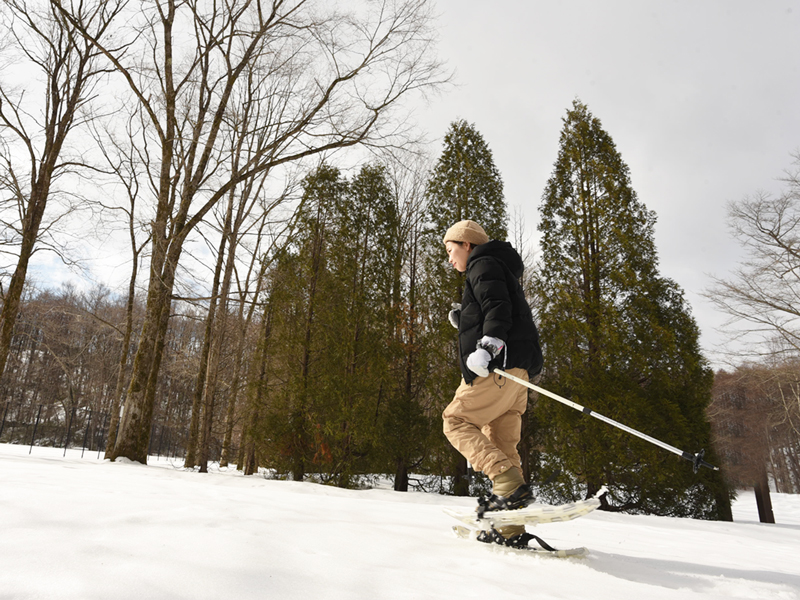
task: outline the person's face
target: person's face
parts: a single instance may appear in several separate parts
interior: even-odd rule
[[[471,244],[465,243],[461,244],[456,242],[448,241],[445,245],[449,263],[458,271],[462,273],[465,272],[468,258],[472,248]]]

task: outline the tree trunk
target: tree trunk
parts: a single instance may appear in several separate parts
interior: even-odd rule
[[[268,375],[268,351],[272,328],[272,306],[269,304],[262,317],[263,321],[260,336],[260,347],[254,358],[252,372],[254,376],[257,372],[257,377],[250,376],[251,381],[255,379],[250,385],[248,396],[248,402],[243,429],[243,462],[242,469],[245,475],[250,475],[256,473],[258,468],[258,459],[255,438],[255,432],[261,413],[261,407],[266,390]]]
[[[405,460],[401,458],[397,462],[397,467],[394,482],[394,490],[400,492],[407,492],[409,483],[408,472],[408,468]]]
[[[227,467],[229,462],[236,412],[236,408],[243,367],[247,337],[247,333],[251,325],[256,302],[252,302],[246,318],[243,321],[243,316],[245,300],[243,298],[239,307],[237,322],[241,324],[235,359],[235,364],[230,396],[226,418],[226,430],[220,463],[220,467]],[[260,292],[261,287],[259,283],[253,296],[257,298]],[[240,444],[244,444],[244,428],[243,426]]]
[[[228,467],[229,462],[230,448],[231,448],[235,418],[237,400],[238,396],[237,391],[239,383],[238,366],[237,366],[230,392],[225,420],[225,433],[222,446],[220,461],[220,468]]]
[[[154,241],[150,280],[146,310],[138,347],[133,364],[131,379],[127,394],[118,437],[111,459],[123,457],[146,465],[154,409],[157,380],[162,358],[170,314],[172,290],[174,286],[175,272],[181,252],[181,242],[174,241],[169,253],[159,251],[159,244]]]
[[[39,184],[32,190],[23,224],[22,241],[19,257],[6,294],[3,300],[3,306],[0,312],[0,378],[4,373],[10,350],[15,325],[26,278],[29,262],[34,250],[45,208],[49,187],[49,180],[45,186],[45,190],[41,190]]]
[[[184,467],[190,469],[197,465],[197,450],[200,433],[200,424],[203,405],[202,401],[210,349],[210,340],[212,333],[212,324],[214,317],[214,308],[216,292],[216,284],[212,290],[212,297],[205,323],[204,340],[198,367],[198,372],[195,383],[195,392],[192,405],[190,422]]]
[[[201,416],[206,405],[205,396],[205,391],[216,318],[216,312],[219,295],[219,288],[224,256],[224,252],[227,240],[224,234],[220,241],[212,286],[208,312],[206,316],[203,345],[196,382],[195,393],[193,402],[186,456],[184,466],[191,469],[199,464],[202,470],[201,459],[198,455],[198,448],[201,448],[203,434],[200,428]]]
[[[226,414],[225,425],[225,435],[223,441],[222,452],[220,462],[220,467],[227,467],[230,459],[230,452],[231,448],[236,415],[237,402],[239,395],[239,388],[241,380],[241,373],[245,350],[245,342],[247,338],[247,331],[251,322],[250,314],[239,331],[239,337],[236,354],[234,358],[235,362],[233,375]],[[237,322],[242,323],[243,314],[240,306]]]
[[[773,512],[770,493],[768,478],[766,470],[762,468],[757,481],[754,487],[754,491],[758,508],[759,520],[762,523],[775,523],[774,513]]]
[[[297,481],[303,481],[305,474],[305,454],[309,445],[308,440],[309,425],[306,421],[306,415],[309,399],[310,369],[312,350],[312,342],[314,330],[317,289],[322,270],[324,245],[324,234],[321,218],[323,207],[319,202],[317,214],[317,230],[312,253],[312,265],[311,280],[309,284],[308,303],[304,328],[303,355],[301,365],[301,392],[298,404],[292,412],[290,417],[294,426],[292,445],[292,480]]]
[[[238,222],[234,227],[233,220],[234,197],[231,193],[222,234],[223,241],[218,263],[223,260],[224,249],[227,241],[227,253],[221,287],[219,291],[218,314],[214,321],[213,331],[206,375],[206,380],[203,392],[203,403],[205,411],[199,458],[200,472],[207,472],[213,420],[214,399],[216,392],[219,367],[228,319],[228,301],[235,262],[236,239],[238,234]],[[235,400],[235,392],[231,392],[230,403]]]
[[[126,374],[126,367],[129,355],[129,349],[133,327],[133,314],[135,302],[135,287],[138,270],[138,254],[134,247],[133,267],[129,285],[126,307],[126,326],[121,348],[116,388],[110,411],[111,415],[105,451],[105,458],[109,459],[115,446],[120,419],[120,407],[125,388]]]
[[[470,491],[469,468],[466,458],[453,449],[453,451],[456,456],[454,470],[453,493],[457,496],[470,496]]]
[[[717,492],[715,495],[715,501],[717,508],[717,518],[722,521],[733,522],[733,517],[731,503],[729,497],[726,493]],[[722,489],[728,489],[723,484]]]
[[[207,386],[204,391],[203,406],[203,424],[201,432],[198,457],[199,469],[200,473],[208,473],[208,463],[210,456],[210,449],[212,433],[213,417],[215,403],[214,392],[208,388],[215,387],[215,383]],[[206,376],[215,380],[216,376],[211,374],[210,369]]]

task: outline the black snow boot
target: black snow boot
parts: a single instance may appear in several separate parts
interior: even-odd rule
[[[486,512],[501,510],[513,510],[526,507],[533,502],[535,498],[529,484],[524,484],[517,487],[509,496],[499,496],[495,494],[481,497],[478,502],[477,514],[478,518],[483,518]]]

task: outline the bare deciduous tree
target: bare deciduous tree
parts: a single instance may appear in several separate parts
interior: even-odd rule
[[[800,154],[796,154],[793,167],[783,176],[784,190],[777,196],[760,193],[731,204],[729,208],[730,227],[747,252],[746,258],[729,279],[717,278],[705,296],[731,318],[727,325],[740,340],[748,341],[747,350],[738,350],[734,361],[758,360],[758,367],[737,367],[738,372],[759,373],[759,396],[769,404],[769,443],[772,448],[771,461],[759,460],[761,488],[766,487],[766,474],[768,467],[775,481],[780,480],[782,471],[793,470],[790,462],[774,459],[778,452],[793,458],[797,451],[800,416],[800,387],[796,379],[797,362],[800,351]]]
[[[120,339],[120,347],[116,387],[111,407],[106,448],[106,456],[110,455],[115,446],[120,417],[120,408],[126,383],[131,344],[133,338],[134,316],[136,285],[141,261],[150,237],[141,234],[142,224],[137,221],[137,201],[142,194],[142,184],[139,179],[139,173],[147,170],[142,167],[147,164],[147,157],[139,155],[136,151],[136,145],[130,141],[143,134],[141,123],[141,113],[131,115],[128,120],[122,138],[118,139],[113,129],[106,128],[95,130],[95,140],[115,181],[124,191],[124,199],[120,205],[99,203],[105,213],[122,214],[131,253],[131,270],[128,282],[124,326],[117,327]],[[101,220],[102,235],[108,235],[107,220]],[[116,225],[111,227],[112,232],[116,229]]]
[[[440,66],[432,56],[429,8],[424,0],[368,2],[348,12],[336,4],[306,0],[274,0],[268,3],[243,0],[222,4],[193,0],[188,2],[164,1],[141,5],[140,14],[132,15],[120,36],[130,44],[122,51],[112,48],[82,26],[84,36],[96,45],[127,84],[133,97],[149,117],[154,155],[159,155],[158,168],[150,173],[154,194],[151,261],[146,312],[114,455],[146,463],[155,393],[178,264],[187,238],[229,191],[263,172],[322,153],[354,145],[387,143],[386,135],[399,133],[393,110],[410,93],[426,89],[444,79]],[[234,173],[226,167],[225,123],[238,87],[245,85],[251,73],[259,78],[263,116],[246,134],[258,139],[258,150]],[[51,0],[75,26],[81,26],[69,8],[57,0]]]
[[[2,23],[0,37],[14,41],[10,48],[16,53],[15,61],[4,55],[11,65],[19,61],[28,68],[25,83],[17,90],[7,83],[0,84],[0,128],[3,138],[0,148],[0,191],[3,195],[4,254],[10,252],[14,264],[7,287],[4,291],[2,311],[0,315],[0,377],[4,372],[23,289],[27,276],[30,260],[47,228],[45,212],[54,193],[57,180],[83,162],[78,151],[68,149],[67,140],[74,130],[92,118],[88,109],[105,69],[105,64],[98,62],[98,48],[77,33],[77,28],[89,32],[93,39],[104,40],[121,9],[120,2],[102,0],[67,3],[73,17],[69,21],[47,3],[18,0],[3,0],[8,11]]]
[[[706,297],[731,318],[726,327],[736,329],[738,337],[751,339],[754,357],[777,356],[796,356],[800,350],[800,153],[795,158],[794,168],[781,180],[786,184],[785,190],[777,196],[760,193],[729,205],[729,222],[732,232],[747,252],[746,258],[729,278],[715,278],[713,286],[705,293]]]

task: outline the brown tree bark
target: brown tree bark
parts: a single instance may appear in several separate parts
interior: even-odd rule
[[[768,478],[766,469],[763,467],[754,486],[754,491],[756,499],[760,523],[775,523],[775,519],[772,506]]]

